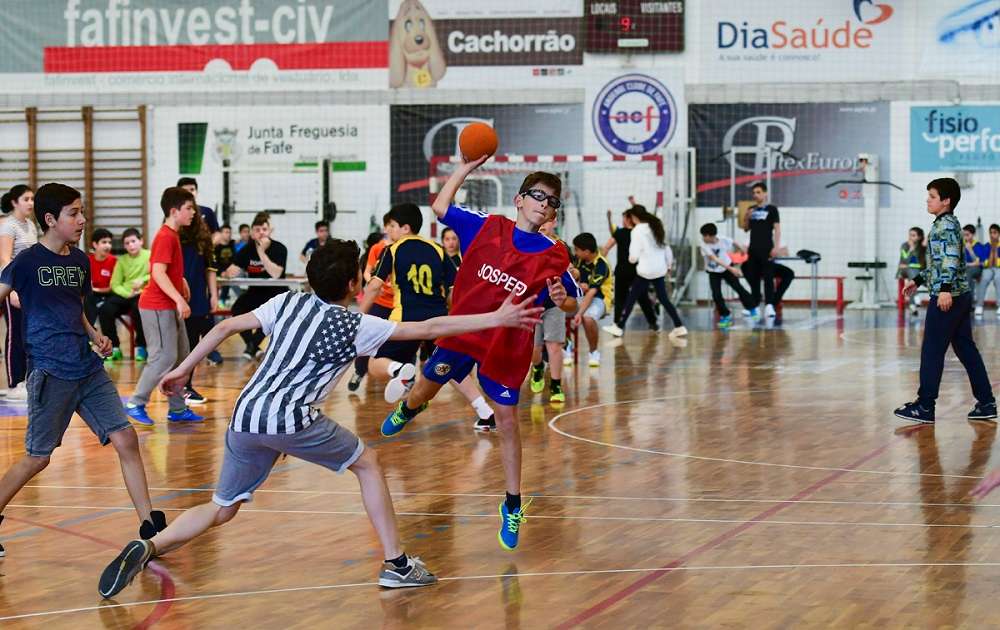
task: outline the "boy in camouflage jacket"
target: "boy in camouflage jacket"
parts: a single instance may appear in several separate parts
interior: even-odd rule
[[[916,400],[895,409],[895,415],[908,421],[931,424],[935,421],[935,408],[947,349],[950,344],[966,370],[977,403],[967,416],[971,421],[993,421],[997,416],[995,399],[986,369],[972,336],[972,294],[967,281],[960,223],[953,213],[961,197],[960,185],[952,177],[932,180],[928,185],[927,209],[935,218],[928,237],[928,265],[915,279],[906,279],[903,295],[912,296],[918,285],[927,284],[931,297],[926,316],[924,335],[921,349],[920,384]]]

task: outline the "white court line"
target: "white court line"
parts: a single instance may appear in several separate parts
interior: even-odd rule
[[[527,520],[583,520],[641,522],[698,523],[743,524],[757,521],[735,518],[706,518],[684,517],[575,515],[551,515],[531,514]],[[863,522],[849,521],[817,521],[773,520],[769,519],[758,524],[767,525],[886,527],[952,528],[988,529],[1000,528],[1000,524],[995,525],[985,524],[980,525],[939,523]],[[290,514],[352,516],[367,517],[367,512],[360,510],[291,510],[287,509],[243,508],[240,513]],[[44,505],[22,504],[10,504],[6,507],[29,509],[63,509],[132,512],[134,507],[114,506]],[[419,512],[397,511],[396,516],[421,517],[473,518],[497,519],[496,513]],[[183,512],[186,508],[162,508],[162,511]]]
[[[982,476],[977,476],[863,469],[853,469],[834,467],[811,466],[702,456],[622,445],[581,437],[558,428],[556,425],[559,420],[578,413],[604,407],[624,405],[638,403],[663,401],[707,396],[711,395],[722,396],[772,392],[773,390],[760,389],[724,392],[706,392],[698,394],[686,394],[633,400],[615,401],[591,405],[565,411],[554,416],[547,425],[556,433],[568,438],[600,446],[650,454],[702,461],[804,470],[808,470],[900,476],[970,479],[982,479]]]
[[[556,577],[637,573],[718,571],[768,570],[834,569],[843,568],[851,569],[864,568],[889,569],[902,568],[1000,568],[1000,562],[983,562],[979,563],[867,563],[742,565],[720,566],[681,566],[667,570],[661,567],[514,573],[448,577],[439,578],[439,582],[538,577]],[[134,607],[169,602],[181,602],[310,591],[377,586],[377,582],[320,585],[210,594],[148,600],[126,603],[110,603],[101,605],[27,613],[0,617],[0,621],[5,621],[73,613],[97,611],[103,609]]]
[[[532,499],[554,499],[603,501],[668,502],[697,503],[701,502],[769,504],[776,503],[791,504],[843,505],[848,506],[863,505],[885,507],[940,507],[963,508],[1000,508],[1000,504],[973,503],[947,503],[892,501],[811,500],[807,499],[798,500],[761,498],[677,497],[612,496],[596,495],[552,495],[527,493]],[[441,497],[464,498],[501,498],[506,495],[499,493],[439,493],[391,491],[392,497]],[[254,493],[350,496],[361,496],[360,491],[258,489]],[[126,491],[125,486],[87,486],[29,485],[23,487],[33,488],[58,489],[107,490]],[[178,491],[210,493],[214,492],[215,488],[185,488],[149,487],[150,491]]]

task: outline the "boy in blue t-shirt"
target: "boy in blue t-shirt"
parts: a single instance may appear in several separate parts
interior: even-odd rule
[[[19,490],[48,465],[53,450],[58,447],[74,413],[78,413],[104,445],[110,442],[118,453],[126,487],[141,521],[140,536],[146,540],[167,526],[163,512],[152,510],[136,434],[123,410],[116,388],[103,368],[102,360],[91,348],[91,344],[104,357],[112,351],[111,340],[94,329],[84,316],[82,303],[91,290],[90,265],[87,255],[71,245],[79,241],[86,222],[79,191],[62,184],[49,183],[36,191],[34,211],[42,232],[38,242],[15,258],[0,274],[0,301],[16,290],[24,310],[25,344],[29,369],[27,377],[28,403],[28,423],[25,436],[25,456],[11,466],[0,481],[0,513]],[[5,553],[0,545],[0,558]]]

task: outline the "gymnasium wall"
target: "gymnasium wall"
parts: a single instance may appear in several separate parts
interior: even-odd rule
[[[721,148],[698,151],[698,184],[706,186],[729,129],[742,119],[769,115],[796,122],[785,137],[780,124],[769,126],[758,140],[792,155],[772,183],[774,201],[781,207],[784,240],[792,249],[811,248],[823,253],[822,275],[850,275],[845,262],[874,257],[893,262],[908,225],[930,223],[923,210],[924,184],[933,177],[963,172],[966,194],[958,213],[961,220],[999,221],[997,160],[946,160],[928,171],[923,146],[919,165],[911,165],[911,107],[984,106],[979,129],[1000,127],[1000,17],[991,3],[963,0],[884,0],[603,2],[511,0],[500,5],[443,0],[410,1],[210,0],[9,0],[0,27],[0,69],[6,84],[0,103],[11,110],[148,105],[149,177],[146,210],[150,226],[159,224],[158,193],[181,173],[181,129],[206,128],[198,174],[202,204],[221,206],[222,154],[236,149],[245,209],[267,202],[308,210],[305,192],[316,185],[301,165],[330,161],[345,165],[332,173],[331,198],[338,206],[335,235],[360,239],[392,201],[422,198],[428,191],[413,174],[429,172],[428,155],[452,151],[462,117],[500,121],[501,152],[615,154],[623,151],[663,152],[695,145],[699,133]],[[648,183],[596,168],[581,176],[577,205],[565,218],[568,236],[584,228],[603,236],[604,210]],[[595,99],[629,73],[650,76],[670,96],[671,108],[648,110],[659,88],[637,93],[628,110],[638,117],[615,126],[610,138],[592,112]],[[838,179],[858,179],[856,158],[863,153],[878,155],[881,177],[904,189],[880,193],[876,219],[865,207],[866,186],[824,186]],[[295,250],[311,235],[311,215],[276,215],[277,236]],[[700,191],[689,235],[694,243],[700,223],[721,218],[724,201]],[[611,41],[629,36],[655,42],[667,51],[597,52]],[[436,43],[430,55],[406,58],[406,34],[418,28]],[[293,123],[304,129],[334,129],[324,138],[290,138]],[[688,108],[724,106],[729,126],[723,129],[710,107],[696,120]],[[2,147],[18,146],[17,124],[0,127]],[[523,131],[505,108],[532,107]],[[850,124],[849,107],[877,112],[863,123]],[[94,142],[123,142],[109,125]],[[696,274],[697,297],[708,297],[701,274]],[[794,286],[790,297],[807,297],[808,285]],[[434,135],[427,150],[429,127],[448,120]],[[618,33],[626,16],[635,32]],[[832,297],[832,286],[820,285],[823,297]],[[745,180],[736,198],[749,198]],[[810,153],[819,153],[817,168],[807,160]],[[878,243],[869,242],[877,221]],[[250,139],[250,126],[264,134]],[[849,281],[848,298],[859,289]]]

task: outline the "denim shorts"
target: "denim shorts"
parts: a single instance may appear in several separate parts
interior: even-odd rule
[[[58,447],[74,413],[78,413],[104,446],[108,443],[111,434],[131,426],[116,388],[107,373],[102,369],[86,377],[76,380],[63,380],[36,368],[27,375],[26,385],[28,400],[28,422],[25,438],[25,447],[28,454],[37,457],[48,456]]]
[[[284,453],[341,473],[357,461],[364,451],[364,443],[354,434],[326,416],[321,417],[301,431],[291,434],[269,435],[227,430],[225,438],[225,453],[217,487],[213,496],[213,502],[221,506],[229,506],[242,501],[251,502],[253,492],[264,483],[278,457]]]

